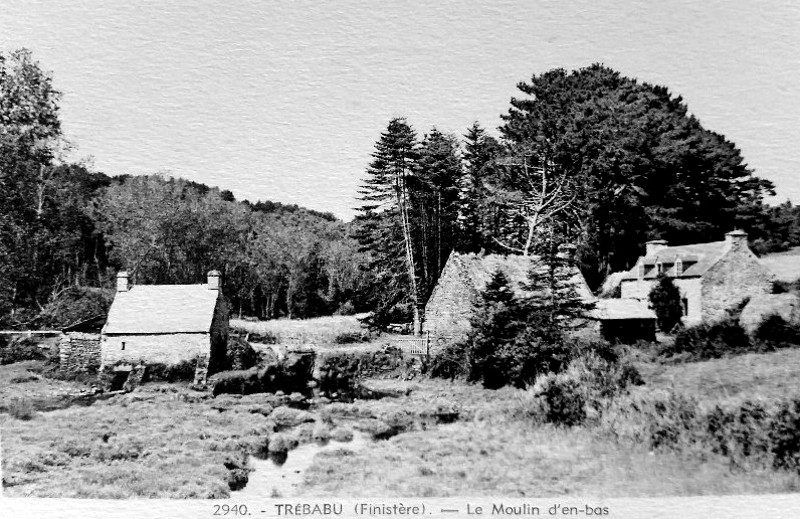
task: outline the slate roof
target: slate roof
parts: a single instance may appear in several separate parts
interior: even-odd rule
[[[528,274],[532,267],[547,268],[540,256],[504,255],[491,254],[482,256],[474,254],[462,254],[453,252],[449,260],[454,262],[468,283],[477,291],[483,291],[490,280],[493,273],[500,268],[506,276],[510,285],[517,295],[521,295],[525,292],[520,285],[528,282]],[[595,299],[580,271],[575,267],[570,267],[571,273],[569,280],[574,286],[579,296],[588,300]]]
[[[126,292],[118,292],[111,306],[103,333],[108,334],[153,334],[176,333],[206,333],[210,332],[219,291],[209,289],[208,284],[200,285],[135,285]]]
[[[666,274],[671,277],[685,278],[702,276],[710,269],[725,252],[726,242],[722,241],[665,247],[650,255],[640,257],[636,265],[628,271],[622,279],[627,280],[639,280],[638,267],[641,262],[645,265],[644,279],[655,279],[658,273],[656,264],[660,261]],[[678,275],[674,265],[679,257],[683,264],[683,271]]]

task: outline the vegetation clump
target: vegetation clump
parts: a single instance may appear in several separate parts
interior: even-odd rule
[[[55,361],[54,357],[47,348],[42,348],[35,339],[26,337],[15,337],[10,339],[0,336],[0,365],[10,364],[25,361],[34,360]]]
[[[702,360],[718,358],[728,355],[746,353],[752,351],[759,351],[759,347],[753,344],[746,332],[736,319],[730,318],[714,323],[704,323],[681,330],[676,336],[674,342],[668,343],[661,349],[660,354],[666,357],[673,357],[678,356],[685,360]]]
[[[764,349],[772,350],[787,347],[800,346],[800,324],[787,322],[781,315],[775,314],[770,314],[760,322],[753,335],[753,339],[764,346]]]
[[[648,298],[655,313],[659,329],[667,333],[671,332],[681,321],[683,311],[680,290],[674,283],[672,278],[662,273],[658,277],[649,294]]]

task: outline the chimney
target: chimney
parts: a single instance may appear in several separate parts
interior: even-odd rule
[[[668,247],[668,243],[666,240],[662,240],[653,240],[646,242],[646,249],[645,256],[650,256],[656,254],[658,251]]]
[[[208,273],[208,286],[209,290],[220,290],[220,274],[217,270],[213,270]]]
[[[117,275],[117,292],[127,292],[129,289],[128,279],[128,275],[127,271],[120,271]]]
[[[726,233],[725,237],[726,247],[727,250],[741,250],[748,247],[747,240],[748,234],[740,229],[736,229],[736,230]]]

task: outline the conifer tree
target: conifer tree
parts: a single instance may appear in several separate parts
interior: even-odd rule
[[[476,121],[467,131],[464,137],[464,153],[465,171],[462,181],[460,196],[460,207],[459,214],[460,232],[458,248],[461,252],[476,252],[482,249],[491,251],[496,245],[489,237],[496,227],[493,223],[497,220],[498,216],[496,207],[489,203],[488,196],[485,186],[486,178],[492,176],[496,158],[500,153],[500,145],[493,137],[489,136]]]
[[[418,238],[425,298],[432,291],[457,239],[457,225],[459,194],[459,186],[463,174],[457,139],[453,136],[443,134],[434,128],[424,139],[421,146],[419,174],[419,180],[412,192],[416,208],[414,219],[418,222],[417,227],[420,231]]]
[[[378,280],[388,274],[395,278],[393,285],[376,287],[377,306],[373,313],[373,325],[384,326],[398,305],[404,303],[410,307],[415,333],[419,333],[421,326],[421,307],[424,303],[419,290],[416,255],[413,237],[416,231],[412,226],[412,215],[415,209],[411,192],[417,179],[419,164],[419,144],[415,132],[403,118],[392,119],[376,144],[372,155],[373,159],[367,170],[367,175],[359,192],[362,205],[358,208],[359,218],[363,223],[357,237],[364,248],[373,252],[373,269],[379,273]],[[396,279],[404,270],[401,280]]]

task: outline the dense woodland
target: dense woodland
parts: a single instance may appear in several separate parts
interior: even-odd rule
[[[60,129],[59,94],[50,75],[25,50],[0,54],[0,319],[6,327],[60,326],[102,312],[111,298],[115,272],[126,268],[136,283],[199,283],[212,267],[223,272],[225,291],[234,313],[269,318],[373,311],[372,323],[378,327],[393,322],[417,320],[451,251],[531,254],[565,241],[577,244],[579,264],[593,288],[610,272],[629,267],[641,252],[643,241],[659,237],[676,244],[717,239],[735,226],[750,232],[752,248],[761,254],[800,245],[800,208],[788,202],[774,207],[763,202],[774,186],[752,174],[734,143],[704,128],[666,88],[637,82],[599,64],[575,71],[552,70],[519,84],[519,98],[512,98],[496,138],[476,123],[459,136],[433,129],[421,135],[404,118],[392,119],[378,138],[358,196],[359,213],[353,222],[340,222],[333,215],[268,201],[237,201],[230,192],[181,179],[102,172],[65,160],[68,145]]]

